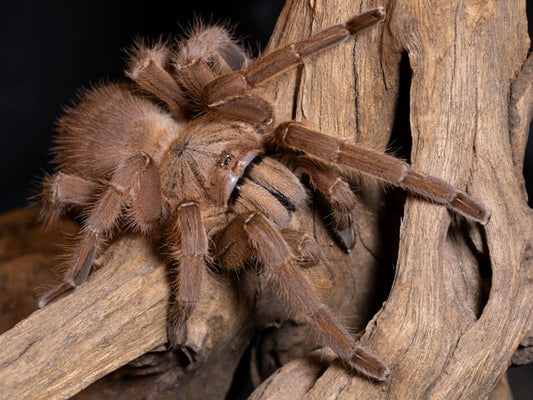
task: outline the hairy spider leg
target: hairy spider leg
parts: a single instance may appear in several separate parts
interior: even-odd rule
[[[415,171],[408,163],[392,156],[375,151],[356,144],[353,144],[305,127],[301,124],[293,121],[288,121],[280,124],[274,133],[274,140],[281,147],[295,151],[300,151],[329,163],[337,164],[352,168],[364,174],[372,176],[390,184],[400,187],[438,204],[442,204],[464,216],[485,225],[491,215],[484,205],[469,195],[458,190],[448,183],[438,178]]]
[[[247,235],[242,228],[245,220],[244,215],[249,215],[250,212],[236,216],[230,221],[223,230],[217,233],[213,239],[215,244],[213,257],[225,268],[232,270],[238,270],[243,268],[245,264],[253,258],[254,252],[249,243]],[[295,256],[295,260],[299,266],[305,268],[313,266],[319,263],[322,259],[322,255],[317,242],[311,235],[300,231],[288,229],[284,229],[279,231]]]
[[[287,229],[279,231],[292,251],[295,256],[295,260],[299,266],[304,268],[311,267],[319,263],[322,259],[320,248],[314,237],[307,233],[295,230]]]
[[[247,56],[225,29],[215,26],[202,30],[198,28],[182,45],[175,57],[175,76],[176,80],[190,96],[199,113],[205,113],[214,118],[220,118],[245,121],[251,123],[272,121],[273,109],[270,103],[253,93],[249,93],[237,97],[231,92],[232,86],[227,87],[230,91],[224,96],[233,96],[232,104],[226,104],[220,114],[216,107],[206,107],[205,90],[206,85],[215,80],[222,79],[224,85],[226,75],[232,76],[231,71],[240,70],[248,65],[249,61]]]
[[[145,153],[137,153],[131,157],[121,166],[117,169],[102,196],[90,211],[84,224],[82,236],[72,256],[62,284],[46,293],[39,301],[39,306],[41,307],[62,296],[84,282],[89,274],[95,256],[98,249],[108,237],[122,213],[122,208],[127,200],[131,197],[132,221],[141,231],[147,231],[154,226],[160,216],[161,210],[161,198],[159,178],[155,165],[150,157]]]
[[[321,194],[330,207],[331,215],[331,224],[330,228],[340,241],[345,250],[349,252],[355,245],[355,228],[356,219],[359,208],[359,202],[348,183],[343,178],[340,174],[336,172],[328,165],[318,160],[305,156],[290,154],[281,159],[299,176],[303,175],[307,176],[310,186],[315,190]]]
[[[175,78],[198,106],[202,103],[202,92],[205,85],[219,76],[226,73],[243,68],[249,61],[248,57],[232,37],[227,30],[220,26],[203,27],[200,23],[190,33],[189,37],[181,45],[174,58],[173,63],[176,71]]]
[[[129,50],[129,60],[126,75],[140,86],[154,95],[166,103],[172,115],[179,120],[185,120],[191,108],[188,100],[183,91],[175,80],[165,68],[169,58],[169,51],[165,44],[160,42],[155,44],[150,47],[142,42],[137,42],[133,48]]]
[[[171,55],[166,44],[159,42],[149,45],[139,42],[129,51],[130,60],[126,74],[139,85],[167,103],[172,114],[179,119],[183,119],[194,113],[196,108],[202,103],[202,90],[205,85],[222,74],[241,68],[247,64],[249,60],[247,56],[226,30],[219,26],[212,26],[204,29],[198,27],[193,30],[188,39],[183,42],[176,54]],[[175,69],[174,75],[167,71],[170,63]]]
[[[172,346],[184,342],[186,333],[186,323],[200,298],[203,275],[206,269],[206,261],[209,251],[207,238],[200,209],[196,202],[183,202],[177,208],[174,220],[171,226],[171,231],[169,236],[172,259],[178,263],[176,274],[173,284],[175,298],[169,312],[169,336]]]
[[[218,74],[222,74],[241,69],[249,63],[248,55],[244,52],[237,42],[225,28],[219,25],[205,26],[200,23],[196,23],[196,26],[190,30],[188,37],[181,45],[175,57],[174,61],[176,69],[180,70],[191,64],[202,61],[210,65],[212,70]]]
[[[252,211],[259,211],[265,215],[275,223],[278,227],[283,228],[290,222],[291,216],[286,207],[273,195],[266,189],[248,178],[243,178],[241,181],[239,194],[234,203],[232,209],[234,213],[239,214],[246,213]]]
[[[42,190],[38,197],[42,206],[40,212],[40,219],[47,226],[51,225],[60,217],[69,206],[74,206],[82,208],[89,206],[93,201],[95,194],[102,189],[102,185],[82,178],[74,175],[59,172],[55,174],[45,177]]]
[[[247,175],[250,179],[264,188],[277,198],[289,209],[294,210],[302,206],[306,200],[307,196],[306,190],[298,178],[282,163],[270,157],[263,157],[258,163],[254,163],[248,170]]]
[[[292,308],[308,318],[313,326],[323,338],[328,346],[338,354],[344,362],[357,372],[374,380],[381,381],[385,380],[390,372],[386,365],[376,356],[367,350],[357,345],[354,339],[319,300],[312,287],[298,266],[296,257],[278,229],[262,214],[258,212],[253,212],[243,217],[242,228],[246,234],[253,252],[265,271],[265,275],[279,290]]]
[[[263,105],[264,100],[249,92],[255,87],[282,72],[301,63],[304,58],[346,41],[350,37],[386,18],[384,8],[379,8],[357,15],[345,23],[328,27],[307,39],[293,43],[260,57],[244,70],[233,72],[222,76],[205,85],[203,96],[207,109],[219,116],[231,119],[238,118],[249,122],[266,123],[273,122],[273,110],[269,104]],[[260,107],[266,107],[261,113]]]
[[[278,161],[270,157],[264,157],[260,161],[249,168],[246,178],[241,179],[240,189],[233,205],[233,210],[236,214],[240,214],[252,211],[260,211],[273,221],[281,229],[287,225],[291,218],[289,210],[294,210],[303,205],[307,197],[306,190],[294,174],[286,167]]]

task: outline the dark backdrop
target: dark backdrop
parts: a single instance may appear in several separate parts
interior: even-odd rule
[[[50,1],[15,1],[3,4],[0,28],[1,57],[0,68],[0,134],[2,139],[0,149],[0,212],[28,204],[27,198],[35,191],[39,178],[45,172],[51,172],[49,149],[56,119],[61,113],[62,107],[69,104],[78,88],[103,80],[123,79],[123,49],[130,45],[133,37],[137,35],[154,38],[180,33],[195,16],[208,20],[229,22],[236,26],[236,34],[244,40],[253,51],[265,46],[284,0],[245,0],[223,1],[200,0],[186,2],[178,0],[170,1],[152,0],[138,6],[133,2],[95,0],[84,2],[58,0]],[[532,385],[518,386],[519,376],[526,382],[533,378],[531,366],[511,370],[511,380],[516,399],[529,399],[532,392]],[[525,174],[527,180],[533,182],[533,163],[530,155],[526,160]],[[530,21],[533,0],[528,0]]]

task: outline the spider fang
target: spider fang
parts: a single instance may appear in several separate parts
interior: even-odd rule
[[[219,166],[225,170],[229,169],[225,178],[223,188],[223,197],[225,202],[227,202],[231,196],[238,182],[245,172],[247,168],[260,153],[256,150],[245,151],[236,161],[233,161],[236,157],[232,154],[224,154],[222,159],[218,163]],[[231,161],[234,165],[230,167]]]

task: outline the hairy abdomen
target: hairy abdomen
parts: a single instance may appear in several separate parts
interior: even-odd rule
[[[177,130],[177,125],[169,115],[148,99],[129,92],[130,87],[125,84],[108,84],[83,92],[77,105],[66,110],[65,114],[58,122],[59,135],[56,140],[56,161],[62,171],[80,176],[87,179],[108,178],[114,170],[130,156],[141,150],[156,158],[160,152],[160,148],[172,138]]]

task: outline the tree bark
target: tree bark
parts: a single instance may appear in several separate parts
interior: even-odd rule
[[[165,261],[155,252],[158,245],[132,235],[117,239],[97,262],[100,267],[81,288],[30,316],[0,337],[0,364],[1,398],[68,398],[85,388],[76,398],[157,398],[220,399],[226,396],[239,360],[252,340],[250,372],[256,388],[251,399],[398,398],[486,398],[503,376],[491,399],[510,398],[504,373],[519,343],[523,346],[514,359],[530,363],[533,266],[533,226],[521,172],[533,102],[533,60],[526,60],[528,45],[525,2],[467,1],[405,1],[287,0],[266,52],[303,38],[327,26],[347,20],[353,14],[383,5],[388,13],[385,23],[317,56],[266,84],[262,94],[276,104],[278,121],[296,119],[333,136],[345,138],[385,151],[392,137],[402,138],[402,126],[412,142],[410,161],[419,170],[439,177],[485,201],[493,216],[485,227],[462,220],[444,208],[407,195],[403,214],[394,191],[386,195],[376,183],[354,176],[361,203],[354,251],[343,254],[326,229],[320,207],[299,211],[292,221],[293,227],[312,233],[321,247],[325,262],[305,270],[328,305],[353,332],[366,328],[360,342],[383,358],[393,371],[390,380],[380,385],[352,375],[326,350],[307,356],[321,345],[310,335],[304,318],[288,313],[276,294],[253,268],[239,276],[210,272],[203,287],[201,300],[188,325],[187,339],[178,353],[167,352],[165,327],[168,290]],[[44,234],[34,227],[35,210],[0,217],[2,279],[6,284],[0,329],[5,330],[35,309],[35,297],[28,288],[41,285],[55,265],[53,242],[68,243],[68,235]],[[412,74],[407,80],[399,74],[407,62]],[[76,226],[63,221],[60,229],[74,233]],[[408,113],[409,123],[402,123],[402,113]],[[394,263],[394,282],[389,286]]]

